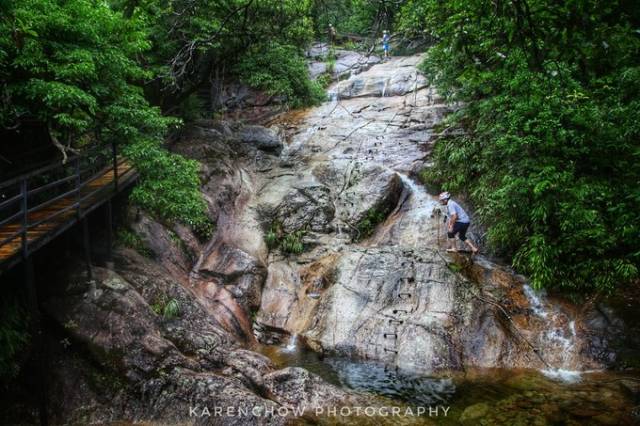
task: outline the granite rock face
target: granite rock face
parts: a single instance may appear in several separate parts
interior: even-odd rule
[[[287,224],[287,232],[304,226],[312,234],[303,254],[291,256],[272,249],[266,262],[267,274],[254,327],[259,339],[273,341],[273,329],[302,336],[317,351],[376,361],[417,374],[462,370],[469,367],[590,369],[602,366],[613,353],[607,347],[605,333],[595,331],[588,323],[597,312],[585,315],[572,305],[532,291],[526,284],[526,279],[481,257],[445,253],[444,208],[413,178],[427,163],[436,134],[435,127],[452,108],[446,105],[416,68],[421,56],[391,59],[350,76],[329,88],[335,99],[300,116],[287,134],[288,144],[282,152],[279,166],[257,178],[264,183],[252,204],[268,218]],[[311,195],[306,207],[301,206],[294,194],[302,188],[324,188]],[[317,205],[332,206],[333,218],[316,212]],[[477,237],[477,229],[472,225],[471,237]],[[323,222],[317,227],[310,217]]]

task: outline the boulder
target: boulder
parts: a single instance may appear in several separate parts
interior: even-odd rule
[[[64,293],[47,301],[44,307],[52,317],[69,332],[73,339],[85,345],[96,359],[102,364],[124,376],[131,382],[140,383],[156,375],[158,371],[169,370],[178,367],[197,370],[198,364],[181,353],[172,342],[163,337],[159,317],[139,293],[117,273],[105,269],[94,268],[95,280],[90,282],[78,275],[71,280]]]
[[[353,230],[370,212],[375,211],[385,216],[395,207],[402,193],[403,185],[399,175],[393,171],[379,166],[356,166],[348,176],[345,184],[336,201],[337,218],[350,225]]]
[[[238,134],[239,139],[244,143],[251,145],[258,149],[276,154],[277,156],[281,152],[284,146],[280,136],[273,130],[262,126],[254,125],[249,125],[241,128]]]
[[[270,397],[285,407],[305,407],[312,414],[317,408],[334,407],[352,404],[371,404],[374,398],[354,395],[324,381],[319,377],[302,368],[294,367],[287,367],[264,376],[265,387]]]

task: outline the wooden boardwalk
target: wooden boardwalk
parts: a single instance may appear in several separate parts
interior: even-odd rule
[[[26,201],[33,195],[24,189],[22,195],[14,195],[15,203],[11,199],[0,203],[0,207],[6,205],[24,203],[17,213],[4,219],[4,224],[0,226],[0,271],[10,268],[76,223],[93,210],[108,200],[135,180],[137,176],[135,169],[123,158],[117,157],[110,166],[106,166],[89,176],[84,182],[80,182],[80,172],[76,183],[73,175],[62,178],[60,182],[74,184],[74,189],[58,196],[54,196],[34,207],[29,208]],[[48,189],[55,186],[56,182],[52,182],[41,186],[32,192],[42,194]],[[13,180],[19,182],[17,178]]]

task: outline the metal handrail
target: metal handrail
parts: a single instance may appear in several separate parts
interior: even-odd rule
[[[74,179],[76,175],[70,175],[70,176],[63,178],[59,180],[48,183],[39,187],[38,188],[29,190],[28,195],[35,195],[45,190],[50,189]],[[0,208],[1,210],[1,206],[0,204]]]
[[[0,183],[0,189],[9,186],[14,185],[21,182],[22,180],[31,178],[42,174],[48,171],[59,168],[61,169],[70,165],[76,160],[86,156],[90,153],[98,149],[105,149],[106,147],[102,145],[94,145],[78,154],[73,154],[68,157],[66,163],[64,164],[56,162],[42,167]]]
[[[0,203],[0,210],[10,205],[14,204],[21,199],[22,195],[23,194],[19,194],[6,200]]]
[[[70,156],[65,164],[50,164],[4,182],[0,183],[0,189],[19,185],[19,193],[0,203],[0,211],[20,202],[19,211],[0,221],[0,226],[15,223],[20,228],[0,240],[1,247],[21,236],[21,250],[24,257],[28,256],[29,252],[28,231],[65,213],[75,210],[78,218],[82,217],[83,203],[107,187],[103,186],[87,191],[83,191],[90,183],[109,170],[113,170],[114,186],[117,191],[118,185],[118,167],[127,160],[117,156],[116,145],[112,144],[110,156],[107,151],[108,147],[101,145],[92,146],[81,153]],[[71,173],[59,179],[45,183],[33,189],[29,189],[29,180],[53,170],[66,170],[64,174]],[[63,199],[74,197],[72,203],[34,222],[30,222],[29,216],[38,211],[42,211],[46,208]],[[39,204],[30,205],[29,198],[60,186],[72,182],[73,188],[50,198],[45,194],[46,200],[42,201],[40,196]],[[104,156],[100,155],[96,161],[82,167],[80,162],[90,154],[99,149],[105,150]],[[82,179],[87,172],[91,173],[88,178]]]
[[[33,207],[31,207],[27,210],[27,214],[34,213],[36,211],[41,210],[49,206],[59,200],[69,196],[73,195],[81,189],[79,188],[75,187],[68,191],[58,195]]]
[[[21,217],[23,213],[24,212],[20,211],[15,214],[11,216],[0,221],[0,227],[5,225]]]
[[[78,208],[78,204],[77,203],[73,203],[62,209],[54,212],[50,215],[45,218],[41,219],[38,221],[27,225],[27,230],[34,228],[42,224],[52,220],[54,218],[67,212]]]

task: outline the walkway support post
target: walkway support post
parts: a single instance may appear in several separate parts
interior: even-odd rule
[[[113,260],[113,255],[112,251],[113,243],[113,235],[112,212],[112,204],[111,199],[108,199],[106,205],[106,217],[107,239],[106,243],[107,245],[107,264],[108,268],[112,268]]]
[[[112,154],[114,183],[115,191],[118,192],[118,177],[117,156],[117,149],[115,139],[111,144]]]
[[[46,360],[44,342],[36,289],[34,275],[34,270],[32,257],[27,255],[23,260],[26,286],[28,294],[28,300],[30,320],[30,327],[35,357],[36,367],[36,374],[38,375],[37,384],[37,394],[40,426],[48,426],[46,368],[45,364]]]
[[[27,179],[23,178],[20,183],[22,217],[21,222],[22,234],[21,232],[22,255],[24,267],[24,276],[27,292],[28,306],[30,318],[30,329],[34,344],[34,351],[36,358],[36,374],[38,375],[37,384],[38,388],[37,393],[39,417],[40,424],[44,426],[48,425],[45,365],[44,345],[34,275],[33,261],[30,255],[28,244],[28,188]]]
[[[23,178],[20,183],[21,201],[21,232],[21,242],[22,254],[24,258],[28,257],[28,241],[27,237],[28,225],[28,200],[27,179]]]
[[[92,280],[93,278],[91,261],[90,246],[90,242],[88,222],[88,217],[86,216],[81,220],[82,224],[83,242],[85,260],[87,269],[87,274],[88,280]]]

